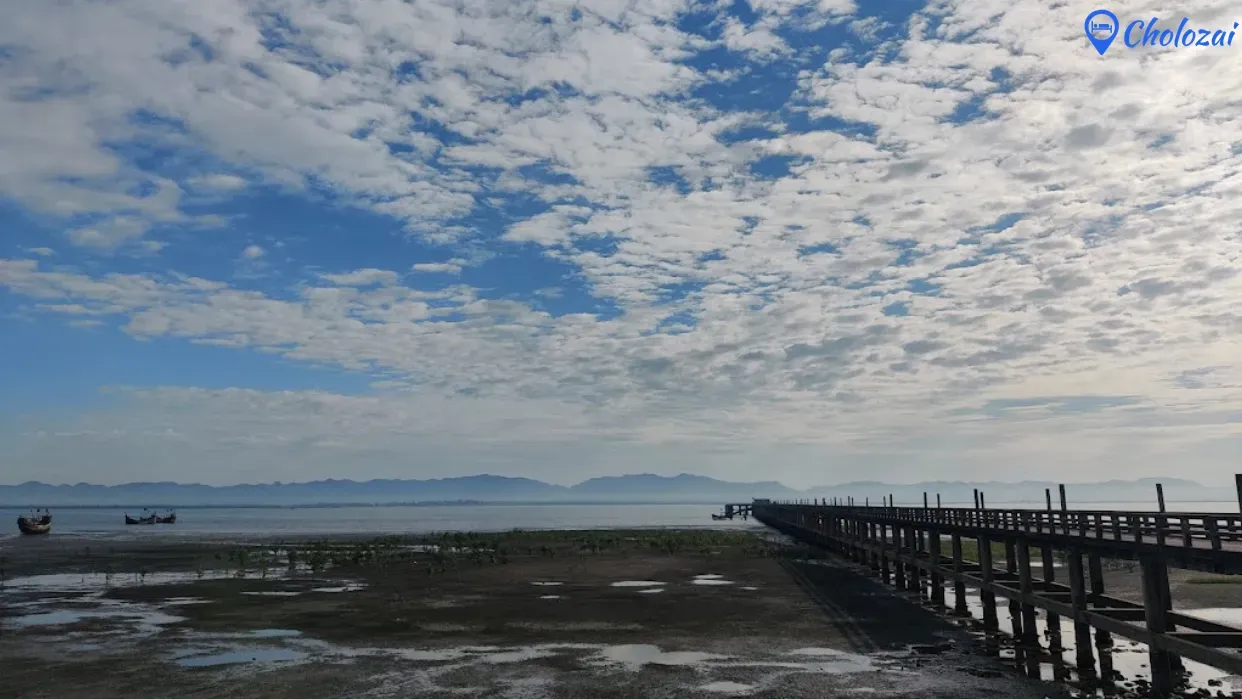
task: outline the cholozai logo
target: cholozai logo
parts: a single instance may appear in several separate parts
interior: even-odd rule
[[[1183,17],[1176,29],[1159,27],[1159,17],[1152,17],[1149,21],[1135,20],[1127,24],[1123,33],[1117,16],[1109,10],[1099,9],[1086,16],[1084,27],[1088,39],[1102,57],[1120,33],[1127,48],[1157,46],[1192,47],[1231,46],[1239,23],[1234,22],[1231,30],[1215,30],[1191,27],[1189,18]]]

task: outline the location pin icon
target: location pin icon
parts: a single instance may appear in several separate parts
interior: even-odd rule
[[[1100,55],[1104,55],[1119,33],[1119,20],[1113,12],[1103,9],[1099,9],[1087,15],[1084,26],[1088,38]]]

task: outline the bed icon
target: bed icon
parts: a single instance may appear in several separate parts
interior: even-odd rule
[[[1098,9],[1088,14],[1083,24],[1088,40],[1102,57],[1119,34],[1120,22],[1114,13],[1105,9]]]

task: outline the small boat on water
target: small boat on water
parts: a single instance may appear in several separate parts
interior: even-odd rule
[[[152,525],[156,523],[156,515],[153,513],[147,514],[136,518],[129,516],[126,512],[125,517],[125,525]]]
[[[167,515],[163,516],[156,516],[156,524],[175,524],[176,520],[176,513],[173,511],[169,511]]]
[[[24,535],[33,535],[48,534],[51,528],[52,518],[48,510],[37,510],[29,515],[19,517],[17,521],[19,531]]]
[[[712,519],[717,521],[729,519],[726,515],[714,513],[711,515]]]

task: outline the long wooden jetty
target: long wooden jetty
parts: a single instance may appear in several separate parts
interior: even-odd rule
[[[851,499],[789,502],[759,501],[725,507],[728,513],[748,513],[761,522],[796,539],[835,552],[871,568],[884,582],[925,596],[935,605],[946,610],[946,586],[953,586],[953,614],[968,616],[966,588],[979,590],[985,631],[998,631],[996,596],[1009,600],[1016,639],[1021,648],[1040,649],[1035,608],[1046,611],[1050,651],[1061,651],[1060,618],[1073,622],[1075,658],[1080,673],[1095,674],[1093,646],[1110,647],[1111,633],[1148,644],[1153,696],[1164,697],[1174,691],[1182,657],[1242,676],[1242,630],[1173,611],[1168,574],[1169,566],[1225,574],[1242,574],[1242,513],[1069,510],[1062,487],[1060,511],[1052,509],[1050,492],[1047,509],[989,509],[977,495],[975,508],[929,506],[925,493],[923,507],[854,504]],[[1143,604],[1105,595],[1103,561],[1113,559],[1138,561],[1142,576]],[[963,540],[977,541],[977,562],[963,559]],[[992,562],[995,544],[1005,547],[1005,567],[999,568]],[[1039,549],[1041,578],[1032,574],[1031,549]],[[1066,562],[1059,572],[1053,558]]]

